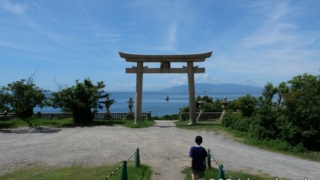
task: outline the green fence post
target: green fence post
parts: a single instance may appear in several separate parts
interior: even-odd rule
[[[121,171],[120,180],[128,180],[127,169],[127,162],[125,159],[123,162],[122,170]]]
[[[140,165],[140,159],[139,152],[139,148],[137,148],[135,155],[135,167],[139,167]]]
[[[206,163],[206,167],[207,169],[211,169],[211,159],[210,150],[209,148],[207,152]]]
[[[222,179],[226,179],[224,177],[223,165],[221,163],[219,166],[218,176],[218,180]]]

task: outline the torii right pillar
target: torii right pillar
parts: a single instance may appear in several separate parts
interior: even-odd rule
[[[196,123],[196,110],[195,97],[195,93],[194,76],[194,72],[193,61],[189,61],[187,62],[188,74],[188,82],[189,100],[189,111],[190,121],[189,125],[195,125]]]

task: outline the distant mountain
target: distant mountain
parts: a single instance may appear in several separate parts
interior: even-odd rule
[[[200,91],[206,91],[210,92],[215,91],[262,91],[263,89],[262,87],[258,87],[249,85],[229,84],[218,84],[200,83],[195,83],[195,91],[199,92]],[[174,86],[170,88],[164,89],[162,90],[165,91],[188,91],[188,85],[182,85],[178,86]]]

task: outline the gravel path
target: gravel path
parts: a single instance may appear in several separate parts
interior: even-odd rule
[[[141,163],[148,164],[154,168],[153,180],[182,180],[184,176],[180,172],[184,167],[189,165],[189,160],[188,155],[189,149],[194,143],[194,139],[197,134],[203,136],[204,143],[202,144],[205,148],[210,149],[213,156],[227,169],[240,170],[252,173],[266,173],[276,177],[286,177],[292,179],[303,180],[305,176],[310,180],[316,180],[320,179],[320,163],[301,159],[293,157],[270,152],[248,146],[235,142],[216,132],[196,131],[185,130],[176,128],[171,121],[157,121],[156,125],[150,128],[138,129],[131,129],[120,126],[109,126],[66,128],[40,128],[34,129],[24,128],[9,130],[0,130],[0,175],[11,171],[16,168],[35,166],[39,165],[54,167],[67,166],[75,164],[98,165],[108,164],[122,161],[128,158],[139,146],[140,152]],[[216,165],[213,161],[211,165]]]

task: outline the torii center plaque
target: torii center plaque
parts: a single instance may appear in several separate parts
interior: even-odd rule
[[[189,107],[190,125],[196,124],[196,113],[195,94],[194,77],[194,73],[205,73],[205,68],[194,67],[194,62],[204,62],[206,58],[211,57],[213,51],[205,53],[197,54],[171,55],[153,55],[131,54],[119,52],[120,57],[125,59],[128,62],[136,62],[138,66],[132,66],[132,68],[126,68],[126,73],[136,73],[136,89],[135,112],[135,124],[139,124],[142,118],[141,114],[142,106],[142,93],[143,73],[188,73],[188,80],[189,102]],[[153,68],[143,67],[143,62],[151,62],[155,63],[160,62],[160,68]],[[171,68],[170,65],[172,63],[182,63],[187,62],[187,67],[183,66],[182,68]]]

